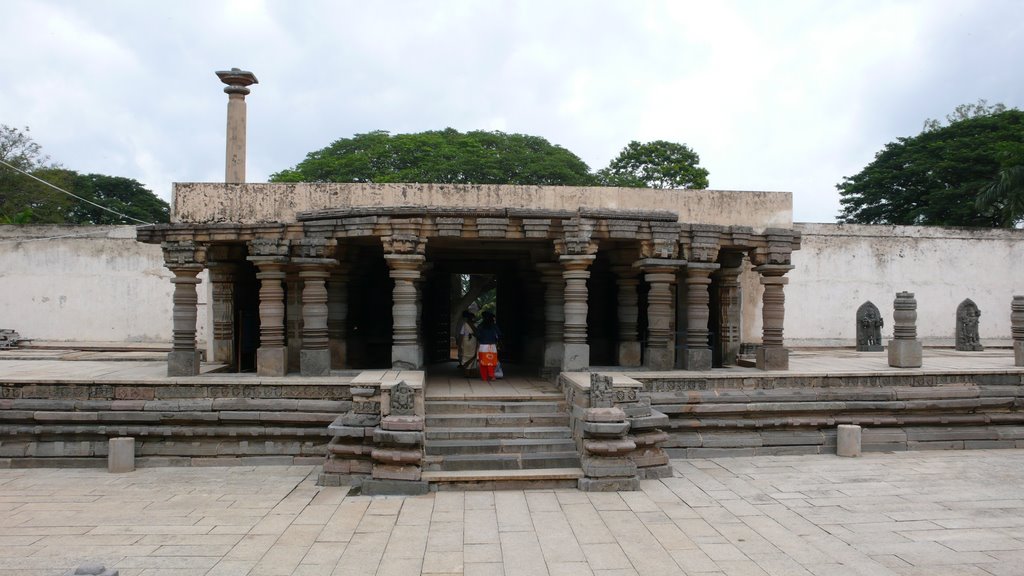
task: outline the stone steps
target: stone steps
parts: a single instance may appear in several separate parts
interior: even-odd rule
[[[489,398],[482,400],[426,400],[426,420],[424,478],[439,485],[436,489],[471,489],[474,485],[530,488],[573,486],[582,473],[575,443],[571,436],[564,400],[559,395],[541,400],[535,396],[499,401]]]
[[[531,426],[509,427],[494,426],[448,427],[441,429],[428,430],[425,437],[429,440],[480,440],[493,439],[497,440],[520,439],[567,439],[571,438],[569,429],[564,426]]]

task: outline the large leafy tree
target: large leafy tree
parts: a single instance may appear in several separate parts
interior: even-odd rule
[[[708,187],[708,170],[699,166],[700,158],[688,145],[661,140],[644,143],[632,140],[607,167],[597,173],[601,185],[645,188],[676,189],[699,189]]]
[[[0,124],[0,160],[12,166],[0,165],[0,221],[12,223],[97,224],[133,223],[137,220],[148,222],[169,222],[169,205],[134,179],[96,174],[81,174],[52,163],[43,154],[40,146],[31,139],[28,128],[22,130]],[[43,181],[74,194],[77,198],[61,192],[39,181]],[[134,219],[124,218],[101,208],[96,204]],[[19,170],[30,174],[39,180],[26,175]]]
[[[843,179],[837,186],[840,192],[842,209],[838,217],[841,222],[872,224],[906,224],[993,227],[1012,226],[1024,219],[1024,190],[1012,184],[1024,155],[1024,112],[999,105],[988,106],[982,101],[975,105],[964,105],[948,116],[946,125],[932,119],[925,123],[925,128],[918,136],[900,138],[886,145],[860,173]]]
[[[273,174],[269,180],[276,182],[374,182],[509,184],[550,185],[587,185],[595,183],[595,179],[584,162],[573,153],[540,137],[499,132],[475,131],[463,133],[450,128],[444,130],[392,135],[385,131],[376,131],[338,140],[323,149],[309,153],[305,159],[293,168]]]

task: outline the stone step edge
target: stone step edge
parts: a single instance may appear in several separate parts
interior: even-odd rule
[[[497,426],[433,426],[426,430],[428,439],[431,432],[450,433],[458,433],[462,434],[471,433],[489,433],[496,434],[519,433],[544,434],[542,433],[562,433],[571,434],[571,429],[567,426],[513,426],[509,427]]]
[[[564,395],[560,393],[521,395],[496,395],[474,394],[470,394],[428,395],[424,398],[427,403],[438,401],[450,402],[487,401],[516,402],[556,402],[565,400]]]
[[[568,480],[582,478],[584,474],[582,468],[553,468],[549,469],[492,470],[442,471],[425,471],[420,475],[423,481],[438,483],[454,482],[524,480]]]

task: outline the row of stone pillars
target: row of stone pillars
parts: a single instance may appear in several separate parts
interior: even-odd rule
[[[719,279],[725,354],[734,354],[739,349],[739,267],[661,259],[645,259],[628,266],[614,266],[618,284],[619,365],[638,366],[665,371],[674,368],[674,294],[678,270],[685,269],[686,327],[681,360],[682,367],[693,372],[712,368],[712,351],[709,344],[710,288],[713,273]],[[285,289],[288,268],[296,267],[302,284],[300,374],[319,377],[345,365],[346,268],[332,258],[302,258],[271,255],[247,257],[258,268],[259,292],[260,345],[257,351],[257,372],[262,375],[286,375],[288,368]],[[587,281],[594,255],[563,255],[558,262],[537,264],[544,290],[545,333],[544,364],[545,370],[581,370],[589,366]],[[424,356],[419,330],[422,312],[421,281],[427,265],[424,256],[416,254],[385,254],[394,286],[392,297],[393,338],[392,366],[407,369],[423,367]],[[174,340],[168,363],[168,375],[198,375],[199,357],[195,342],[198,275],[202,264],[168,265],[174,275]],[[757,353],[757,367],[764,369],[788,369],[788,352],[783,348],[784,286],[790,265],[763,265],[755,268],[763,285],[763,342]],[[233,286],[236,270],[234,264],[214,263],[209,266],[213,285],[214,361],[232,363],[234,350]],[[641,279],[650,287],[647,297],[647,331],[644,351],[638,338],[639,304],[638,291]]]

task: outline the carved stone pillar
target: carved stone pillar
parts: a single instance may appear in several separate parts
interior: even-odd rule
[[[762,298],[762,345],[757,349],[756,368],[763,370],[788,370],[788,350],[783,347],[783,329],[785,313],[785,304],[784,287],[789,281],[783,276],[795,266],[780,264],[765,264],[753,268],[761,275],[760,282],[764,287],[764,292]]]
[[[686,340],[683,353],[682,364],[684,369],[694,371],[704,371],[712,369],[712,353],[709,341],[710,298],[709,287],[711,283],[710,274],[718,268],[718,264],[692,262],[687,265],[685,282],[687,290],[686,306],[687,320]]]
[[[212,341],[213,361],[227,364],[233,371],[237,366],[237,357],[235,348],[234,313],[234,286],[237,267],[234,263],[226,262],[211,262],[208,266],[210,282],[212,289],[212,308],[213,330]]]
[[[619,366],[637,367],[641,365],[642,351],[638,336],[638,299],[639,271],[631,266],[616,266],[611,269],[616,275],[618,305],[617,309],[618,331],[618,341],[617,362]]]
[[[227,85],[224,90],[229,96],[227,119],[226,158],[225,183],[240,183],[245,182],[246,148],[246,109],[245,96],[251,93],[247,86],[258,83],[253,73],[235,68],[230,70],[216,72],[221,81]]]
[[[331,362],[331,369],[343,369],[347,367],[348,360],[347,349],[348,284],[348,265],[344,264],[332,270],[328,282],[327,308],[328,308],[327,324]]]
[[[287,258],[268,256],[251,256],[247,258],[256,265],[258,270],[256,276],[260,283],[259,295],[260,345],[257,351],[257,374],[267,376],[284,376],[287,372],[288,361],[285,343],[285,293],[283,285],[286,276],[285,269]]]
[[[1024,296],[1014,295],[1011,304],[1011,331],[1013,339],[1013,343],[1015,366],[1024,366]]]
[[[303,282],[298,273],[298,269],[289,265],[286,269],[285,284],[285,319],[287,359],[287,372],[300,371],[300,354],[302,347],[302,327],[303,323],[302,306],[302,290]]]
[[[676,280],[676,273],[679,266],[685,265],[685,261],[651,258],[638,261],[633,266],[643,271],[645,281],[649,287],[647,298],[647,335],[643,365],[652,370],[672,370],[675,362],[674,337],[673,339],[675,302],[673,295],[673,285]]]
[[[326,282],[330,274],[328,268],[336,261],[325,258],[294,258],[293,262],[299,266],[299,276],[303,282],[302,299],[302,346],[300,352],[300,373],[304,376],[325,376],[330,374],[331,362],[328,333],[328,294]]]
[[[913,292],[898,292],[894,301],[894,324],[893,339],[889,341],[888,352],[888,362],[890,366],[902,368],[914,368],[921,367],[923,352],[921,343],[917,338],[916,321],[917,315],[916,311],[917,305]]]
[[[589,267],[595,258],[595,255],[564,255],[560,257],[565,282],[564,303],[565,322],[563,335],[564,347],[562,366],[562,371],[580,371],[589,367],[590,348],[587,339],[588,295],[587,280],[590,276]]]
[[[541,263],[536,265],[541,275],[541,281],[544,287],[544,339],[543,366],[546,371],[560,370],[564,353],[564,344],[563,339],[565,319],[564,308],[564,302],[565,280],[563,276],[561,266],[554,263]]]
[[[721,254],[722,267],[712,274],[718,280],[720,331],[718,344],[721,355],[723,366],[735,366],[740,349],[742,333],[741,321],[742,317],[742,297],[739,279],[742,269],[743,254]]]
[[[174,286],[173,299],[173,336],[172,349],[168,356],[168,376],[194,376],[200,373],[200,355],[196,345],[197,306],[198,302],[197,287],[201,280],[196,277],[202,270],[202,264],[168,266],[175,276],[171,280]]]
[[[197,287],[200,282],[197,276],[204,268],[202,261],[204,257],[203,250],[191,241],[168,241],[161,244],[165,261],[165,265],[175,276],[170,280],[174,286],[172,316],[172,350],[168,355],[167,372],[168,376],[193,376],[200,373],[200,355],[196,343],[196,330],[198,297]]]
[[[425,257],[418,254],[385,254],[385,258],[390,269],[390,277],[394,280],[393,297],[393,321],[392,366],[396,369],[420,369],[423,365],[422,347],[419,341],[418,319],[419,309],[419,292],[415,284],[421,279]]]

